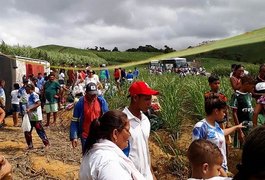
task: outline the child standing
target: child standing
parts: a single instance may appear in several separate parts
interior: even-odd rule
[[[226,176],[226,174],[222,174],[222,167],[223,157],[221,152],[217,145],[207,140],[203,139],[199,139],[194,141],[193,141],[189,147],[187,152],[187,156],[191,166],[192,170],[192,176],[188,180],[214,179],[223,180],[230,180],[233,178],[223,177],[220,176]]]
[[[212,75],[208,78],[208,82],[210,87],[210,91],[206,92],[204,95],[205,98],[209,97],[211,94],[216,93],[219,97],[221,99],[225,102],[227,103],[228,99],[227,98],[224,94],[220,92],[220,81],[219,77],[215,75]],[[218,122],[219,126],[223,129],[228,128],[228,107],[227,107],[224,118],[222,121]],[[231,143],[231,139],[230,135],[226,136],[225,135],[226,141],[226,146]],[[228,154],[228,151],[227,152]]]
[[[19,97],[18,92],[19,88],[20,88],[18,83],[15,83],[14,86],[14,90],[12,90],[11,95],[12,112],[13,114],[13,121],[14,125],[13,126],[17,127],[18,125],[18,115],[20,110],[19,109],[19,103],[20,99],[17,97]]]
[[[251,91],[252,93],[255,84],[255,80],[249,75],[244,75],[241,79],[241,86],[238,91],[237,89],[235,92],[232,96],[231,100],[230,105],[232,109],[233,117],[235,125],[237,125],[243,122],[243,121],[247,121],[249,125],[252,123],[253,110],[252,103],[252,96]],[[235,133],[234,140],[234,147],[241,148],[244,141],[244,137],[249,133],[250,127],[246,126],[248,127],[244,129],[237,129],[239,130]]]
[[[220,91],[220,81],[219,77],[215,75],[211,75],[208,79],[209,85],[211,90],[205,93],[204,95],[205,99],[210,96],[210,95],[214,93],[219,96],[219,98],[225,102],[229,101],[228,100],[226,96],[222,93]],[[224,129],[225,129],[226,122],[228,121],[228,111],[226,111],[225,116],[223,120],[224,121],[218,122],[221,128]]]
[[[218,122],[222,121],[225,115],[226,110],[227,106],[226,102],[219,98],[218,94],[213,93],[208,97],[205,100],[205,106],[206,118],[205,118],[197,123],[195,125],[192,132],[192,138],[193,140],[200,139],[205,139],[210,141],[217,145],[221,152],[223,156],[222,170],[222,174],[225,174],[227,170],[228,171],[226,154],[225,135],[229,135],[230,134],[236,130],[243,127],[242,124],[235,126],[222,130],[219,125]]]
[[[43,127],[41,122],[42,120],[41,102],[40,103],[39,95],[34,92],[35,88],[34,85],[30,84],[29,83],[26,87],[26,91],[28,95],[29,94],[26,112],[28,113],[31,126],[31,130],[28,132],[29,131],[24,132],[25,137],[28,147],[28,149],[33,149],[32,134],[33,127],[35,127],[36,130],[39,136],[42,140],[45,147],[49,147],[49,142]]]

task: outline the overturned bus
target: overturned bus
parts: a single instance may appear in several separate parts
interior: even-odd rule
[[[11,108],[11,99],[10,95],[13,88],[13,84],[16,83],[22,84],[22,80],[23,76],[29,77],[27,76],[32,75],[36,77],[38,73],[40,73],[44,74],[45,72],[49,74],[50,72],[50,63],[47,61],[38,59],[34,59],[25,57],[9,55],[6,55],[2,53],[0,53],[0,65],[1,69],[0,74],[0,78],[1,80],[5,80],[5,88],[4,86],[6,97],[6,111],[9,112]]]
[[[186,59],[187,58],[180,58],[176,57],[178,58],[174,58],[162,60],[152,60],[149,65],[149,69],[162,69],[162,71],[167,71],[171,70],[175,71],[175,69],[180,68],[186,68],[188,67],[188,63]]]

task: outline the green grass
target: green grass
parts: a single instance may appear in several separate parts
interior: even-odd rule
[[[240,64],[245,65],[249,63],[245,62],[241,62],[234,60],[221,59],[213,58],[197,58],[199,59],[195,59],[200,62],[203,67],[209,72],[212,72],[213,68],[223,67],[224,66],[230,69],[231,69],[231,65],[234,64]]]
[[[70,47],[61,46],[57,45],[47,45],[43,46],[37,47],[37,49],[41,49],[43,50],[56,52],[63,53],[75,54],[76,55],[87,56],[93,58],[100,58],[94,53],[92,52],[94,51],[89,50],[81,49]]]
[[[100,57],[104,59],[110,63],[108,64],[118,64],[130,62],[134,62],[147,59],[151,57],[156,56],[162,53],[152,52],[99,52],[95,51],[94,53],[98,55]]]
[[[202,57],[206,58],[207,57],[222,59],[227,59],[234,60],[242,62],[260,63],[258,64],[260,64],[265,62],[265,52],[264,54],[265,46],[265,42],[256,42],[258,43],[247,44],[231,47],[219,49],[204,53],[201,53],[196,55],[188,56],[189,59],[192,59]]]

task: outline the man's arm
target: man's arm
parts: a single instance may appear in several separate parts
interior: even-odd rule
[[[232,108],[233,113],[233,117],[235,125],[239,125],[239,120],[237,114],[237,109],[236,108]],[[243,134],[242,129],[238,129],[239,137],[240,140],[244,141],[244,132]]]
[[[70,125],[70,141],[72,142],[72,146],[73,148],[77,147],[77,142],[79,131],[79,120],[81,115],[82,107],[80,104],[80,101],[77,101],[79,102],[75,105],[74,109],[73,118]]]
[[[259,113],[262,111],[262,105],[258,103],[257,103],[254,110],[253,117],[252,122],[253,120],[253,126],[256,127],[257,125],[257,121]]]
[[[245,127],[241,124],[243,123],[240,123],[240,124],[233,126],[229,128],[227,128],[223,130],[224,132],[224,134],[225,136],[230,134],[236,130],[243,128]]]

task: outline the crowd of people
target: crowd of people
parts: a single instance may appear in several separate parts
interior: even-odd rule
[[[209,73],[207,73],[205,68],[201,66],[199,67],[193,67],[189,66],[172,68],[166,69],[161,68],[163,67],[157,66],[151,66],[149,69],[149,73],[152,74],[161,75],[165,73],[174,73],[178,74],[181,77],[186,77],[188,75],[200,75],[205,76]]]
[[[59,109],[58,104],[63,103],[63,91],[70,91],[69,83],[75,86],[82,86],[83,92],[76,93],[79,98],[74,107],[70,128],[70,140],[73,148],[77,148],[80,138],[83,156],[79,176],[81,180],[94,179],[117,179],[117,178],[138,180],[145,179],[151,180],[156,178],[152,168],[148,142],[151,129],[150,121],[144,113],[150,108],[152,101],[152,96],[156,96],[160,93],[153,89],[145,81],[135,80],[139,74],[139,70],[135,69],[134,73],[129,70],[127,74],[123,68],[115,69],[113,75],[118,89],[125,77],[130,80],[130,86],[128,90],[130,102],[123,110],[110,110],[107,102],[102,91],[109,81],[109,73],[106,67],[102,66],[98,76],[88,65],[85,71],[79,71],[67,70],[67,77],[64,70],[60,70],[59,74],[52,73],[44,77],[40,72],[37,77],[31,76],[23,79],[23,85],[14,84],[14,89],[11,93],[14,127],[19,125],[19,113],[25,123],[27,121],[31,128],[24,131],[25,139],[29,150],[34,148],[32,140],[32,131],[34,126],[47,151],[50,146],[49,140],[45,132],[45,127],[56,125],[57,113]],[[190,180],[201,179],[229,179],[229,168],[227,163],[228,147],[231,143],[230,134],[234,133],[234,148],[243,148],[242,160],[238,167],[238,172],[233,179],[264,179],[264,161],[265,149],[264,138],[265,132],[264,123],[263,115],[265,100],[265,64],[262,64],[256,80],[245,72],[243,65],[235,65],[230,78],[231,86],[234,92],[230,99],[220,91],[220,80],[218,76],[212,74],[208,79],[210,91],[204,93],[206,118],[196,123],[192,131],[192,142],[188,148],[187,155],[192,170]],[[4,90],[5,82],[3,79],[0,83],[0,122],[4,121],[6,96]],[[5,176],[10,176],[11,168],[7,160],[3,156],[0,160],[0,179]],[[233,127],[229,121],[229,108],[231,108],[234,123]],[[47,115],[46,125],[42,126],[43,112]],[[252,98],[256,99],[257,105],[253,109]],[[51,113],[53,117],[51,123]]]
[[[265,144],[254,144],[256,143],[264,143],[264,137],[259,136],[264,132],[264,111],[263,111],[265,83],[265,64],[261,65],[256,79],[249,75],[242,65],[236,64],[232,66],[232,72],[230,76],[230,80],[231,86],[234,92],[230,100],[222,93],[220,91],[220,81],[219,77],[215,75],[211,75],[208,79],[210,90],[204,94],[205,100],[205,107],[206,117],[202,120],[195,124],[192,133],[192,137],[193,141],[190,146],[187,154],[192,168],[192,176],[190,179],[232,179],[227,176],[232,174],[228,171],[227,158],[229,152],[227,148],[231,142],[229,135],[234,132],[233,148],[239,148],[243,149],[242,159],[241,163],[237,167],[239,173],[235,175],[234,179],[265,179],[264,169],[265,167],[263,164],[253,164],[254,161],[260,162],[258,155],[263,160]],[[234,127],[229,122],[229,108],[231,109]],[[256,105],[253,109],[252,98],[256,99]],[[254,160],[252,160],[246,156],[252,156]],[[258,146],[263,146],[258,150],[256,150]],[[254,128],[259,124],[260,128]],[[253,136],[254,133],[256,137]],[[251,153],[256,153],[255,155]]]

